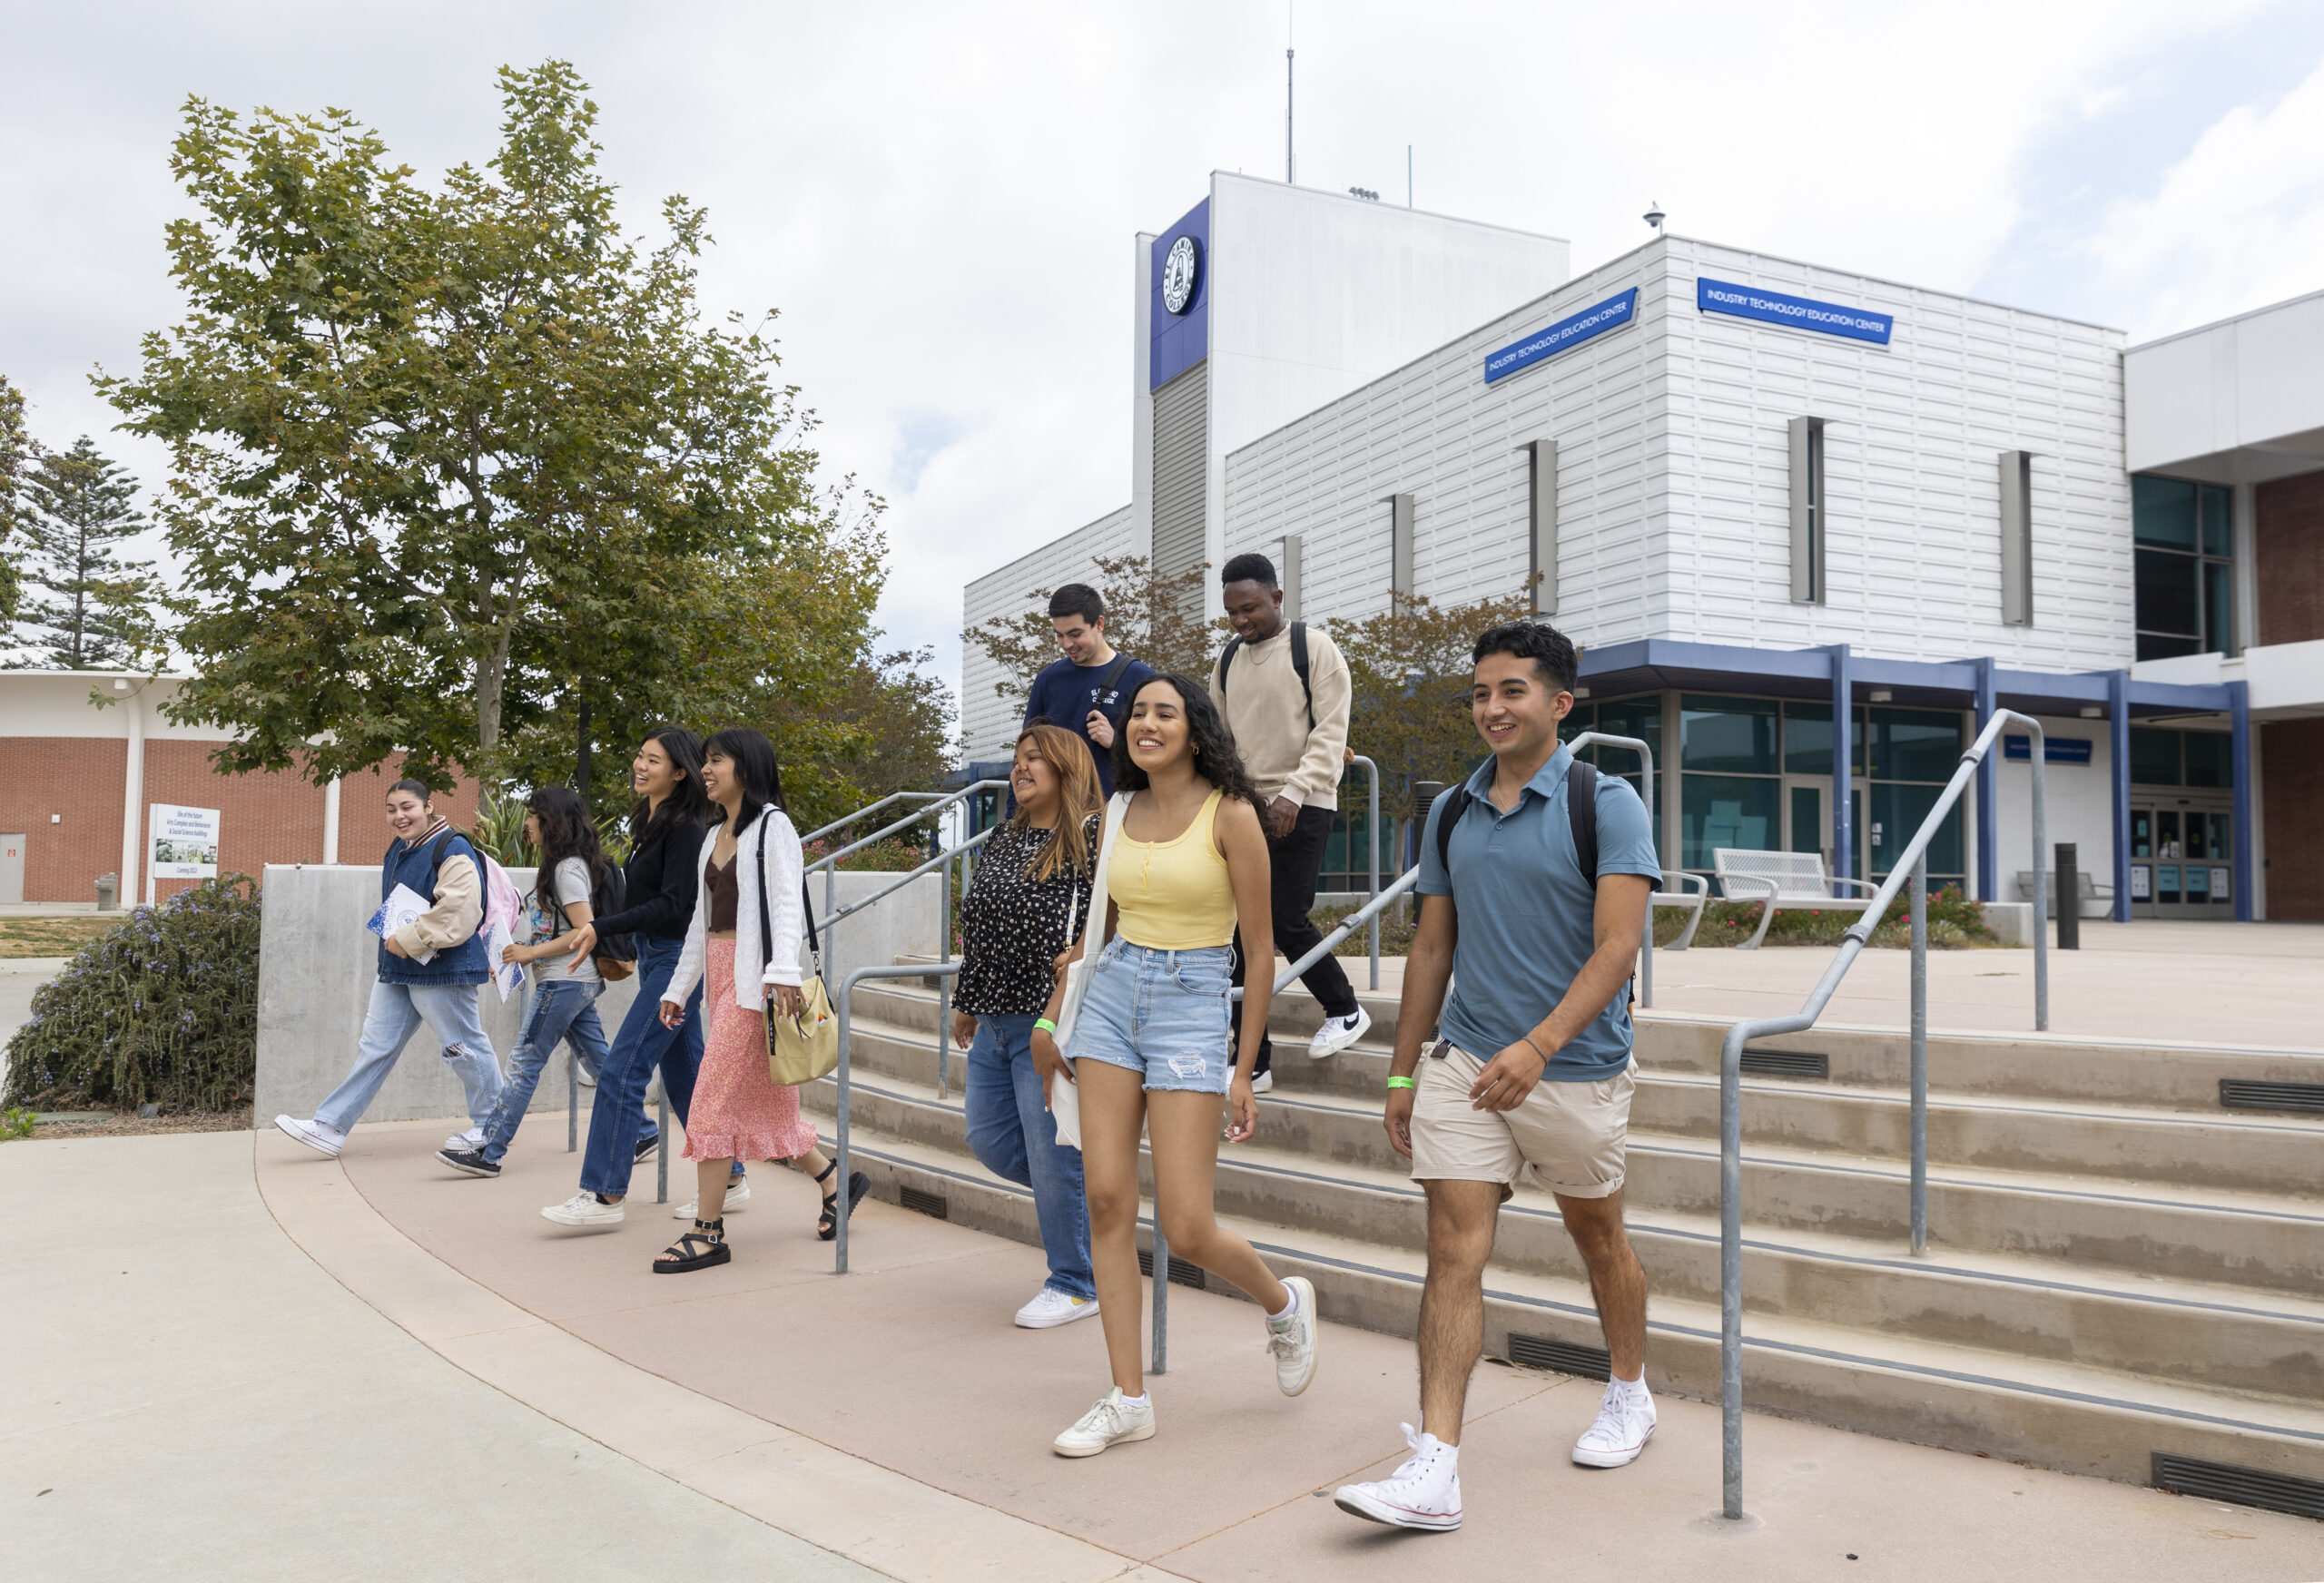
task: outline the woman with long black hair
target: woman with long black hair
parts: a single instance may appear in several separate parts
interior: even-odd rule
[[[507,1078],[477,1146],[439,1149],[437,1158],[457,1172],[493,1178],[528,1109],[544,1067],[560,1042],[568,1042],[580,1058],[603,1065],[608,1052],[594,1004],[604,989],[603,978],[578,932],[592,921],[595,897],[611,866],[603,855],[596,826],[577,792],[562,785],[534,790],[527,800],[522,836],[541,856],[528,908],[531,940],[504,947],[502,960],[532,965],[530,993]]]
[[[541,1212],[553,1223],[581,1227],[606,1227],[622,1224],[632,1168],[663,1142],[641,1111],[651,1074],[659,1067],[666,1096],[683,1126],[688,1117],[705,1038],[700,987],[689,995],[678,1027],[664,1026],[659,1001],[675,968],[695,909],[700,851],[716,811],[703,791],[701,739],[680,726],[662,726],[648,733],[633,761],[632,785],[636,798],[627,819],[632,845],[624,867],[626,906],[583,929],[581,949],[593,949],[599,935],[629,934],[636,951],[637,989],[600,1073],[576,1195]],[[740,1208],[749,1193],[738,1172],[726,1207]]]
[[[682,955],[659,1002],[665,1027],[680,1026],[688,997],[707,978],[707,1043],[693,1097],[685,1155],[696,1163],[698,1196],[692,1229],[653,1263],[655,1273],[684,1273],[731,1262],[723,1220],[731,1169],[737,1159],[780,1159],[827,1184],[837,1169],[818,1149],[816,1129],[802,1114],[797,1088],[775,1085],[768,1070],[767,1009],[795,1017],[803,1008],[800,956],[805,921],[801,841],[783,805],[779,769],[771,742],[756,730],[735,728],[714,733],[704,745],[703,786],[721,817],[698,856],[699,893]],[[827,1241],[837,1234],[836,1184],[824,1193],[817,1234]],[[851,1211],[871,1186],[860,1171],[846,1183]]]
[[[1070,1081],[1077,1091],[1095,1278],[1114,1387],[1052,1443],[1059,1456],[1086,1457],[1156,1432],[1140,1361],[1141,1298],[1136,1245],[1141,1131],[1149,1138],[1157,1214],[1172,1253],[1234,1283],[1262,1306],[1280,1391],[1297,1396],[1315,1370],[1315,1290],[1304,1277],[1277,1280],[1246,1240],[1216,1225],[1213,1199],[1223,1111],[1226,1138],[1241,1142],[1256,1131],[1255,1062],[1270,1008],[1270,975],[1253,974],[1246,988],[1239,1050],[1230,1047],[1232,944],[1239,920],[1251,961],[1272,962],[1270,861],[1257,795],[1203,683],[1166,674],[1141,684],[1113,746],[1117,792],[1098,863],[1108,893],[1106,917],[1092,916],[1071,958],[1099,951],[1070,1026],[1069,1069],[1051,1037],[1067,992],[1061,981],[1033,1036],[1032,1053],[1049,1088]]]

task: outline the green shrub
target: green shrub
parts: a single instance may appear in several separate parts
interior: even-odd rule
[[[909,872],[933,856],[924,837],[917,839],[901,834],[878,842],[839,860],[838,868],[842,871]],[[803,861],[811,866],[835,850],[828,839],[806,843],[803,849]],[[842,837],[840,844],[844,845],[856,837]]]
[[[1948,885],[1928,897],[1929,944],[1934,950],[1997,946],[2002,943],[1984,919],[1982,904],[1965,896],[1958,886]],[[1802,908],[1779,910],[1762,944],[1768,946],[1837,946],[1861,914]],[[1729,947],[1747,943],[1759,925],[1760,902],[1713,900],[1705,906],[1702,923],[1692,944],[1701,947]],[[1901,892],[1867,939],[1871,947],[1909,947],[1908,899]],[[1658,946],[1668,946],[1684,931],[1688,914],[1675,908],[1657,909],[1655,938]]]
[[[232,875],[201,882],[157,907],[141,907],[113,930],[84,949],[57,978],[35,991],[31,1018],[9,1042],[5,1102],[45,1109],[85,1107],[129,1110],[150,1101],[166,1111],[222,1112],[250,1103],[254,1085],[256,1001],[260,949],[260,900],[248,876]]]

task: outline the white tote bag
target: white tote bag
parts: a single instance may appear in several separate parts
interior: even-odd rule
[[[1119,792],[1109,802],[1095,863],[1090,899],[1082,937],[1087,943],[1081,958],[1068,966],[1053,1040],[1070,1066],[1071,1058],[1068,1043],[1102,946],[1108,905],[1107,871],[1112,848],[1132,794]],[[1050,1105],[1059,1143],[1078,1148],[1081,1141],[1076,1085],[1052,1083]]]

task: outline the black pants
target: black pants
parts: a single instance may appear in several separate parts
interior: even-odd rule
[[[1314,903],[1323,859],[1334,820],[1334,809],[1302,806],[1291,832],[1280,838],[1269,837],[1274,947],[1287,961],[1295,961],[1320,943],[1324,936],[1308,916]],[[1325,1017],[1349,1017],[1358,1009],[1355,992],[1335,957],[1326,954],[1304,974],[1301,981],[1318,1001]],[[1246,957],[1239,930],[1235,942],[1233,981],[1238,987],[1245,982]],[[1271,1070],[1271,1040],[1262,1035],[1254,1075]],[[1235,1003],[1236,1049],[1239,1050],[1241,1001]]]

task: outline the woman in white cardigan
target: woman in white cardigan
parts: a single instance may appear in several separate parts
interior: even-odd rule
[[[734,729],[714,733],[704,745],[703,789],[724,816],[698,857],[699,896],[684,945],[661,1002],[664,1024],[678,1027],[694,988],[706,977],[707,1041],[694,1095],[684,1155],[696,1162],[698,1194],[692,1229],[654,1263],[655,1273],[683,1273],[731,1262],[723,1223],[729,1176],[735,1159],[780,1159],[827,1184],[817,1234],[829,1241],[837,1232],[835,1167],[818,1149],[815,1127],[803,1116],[796,1088],[774,1085],[768,1069],[765,1015],[770,1001],[783,1014],[796,1015],[802,1007],[800,952],[804,925],[802,843],[782,804],[779,770],[772,744],[756,730]],[[848,1184],[851,1211],[869,1189],[869,1177],[854,1172]]]

